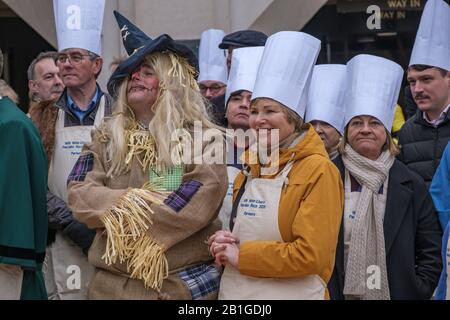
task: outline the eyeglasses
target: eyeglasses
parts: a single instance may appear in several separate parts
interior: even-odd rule
[[[225,85],[218,85],[206,86],[202,84],[199,84],[199,88],[201,93],[203,94],[207,92],[208,90],[208,89],[212,92],[210,93],[217,94],[223,87],[224,89]]]
[[[81,63],[83,59],[83,57],[87,56],[91,58],[91,61],[94,57],[90,54],[70,53],[68,54],[59,54],[56,60],[58,64],[64,64],[68,59],[69,61],[69,62],[75,65],[77,65]]]

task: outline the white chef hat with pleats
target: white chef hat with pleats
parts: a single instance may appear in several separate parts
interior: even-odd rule
[[[349,123],[352,118],[362,115],[369,115],[375,117],[382,122],[386,129],[391,132],[395,109],[398,99],[404,73],[403,69],[399,64],[387,59],[371,55],[362,54],[354,57],[347,64],[347,85],[344,103],[346,108],[345,115],[345,126]]]
[[[442,0],[428,0],[425,6],[417,33],[410,61],[409,66],[416,65],[427,65],[441,68],[445,70],[450,70],[450,6]]]
[[[101,37],[102,31],[105,0],[53,0],[55,22],[57,34],[58,50],[60,51],[71,48],[78,48],[87,50],[101,56]]]
[[[226,90],[225,101],[227,103],[230,97],[234,92],[242,90],[253,92],[255,82],[260,62],[263,54],[264,49],[263,45],[258,47],[252,47],[238,48],[233,50],[232,62]]]
[[[224,30],[212,29],[202,32],[199,48],[199,67],[200,71],[198,79],[198,82],[207,81],[217,81],[226,84],[227,82],[228,74],[226,60],[225,50],[221,49],[218,47],[225,35]]]
[[[322,65],[316,65],[313,70],[309,93],[305,119],[306,122],[310,122],[314,120],[323,121],[331,125],[339,132],[343,135],[344,131],[344,122],[345,108],[344,103],[346,83],[346,65],[338,64],[324,64]]]
[[[252,96],[252,100],[259,98],[271,98],[291,109],[303,118],[305,112],[310,82],[313,68],[316,62],[321,46],[321,42],[312,36],[302,32],[292,31],[281,31],[270,36],[266,43],[263,55],[258,72]]]

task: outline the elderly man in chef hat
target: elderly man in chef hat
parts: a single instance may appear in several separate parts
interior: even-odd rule
[[[85,178],[88,168],[92,166],[93,157],[87,157],[82,161],[83,166],[74,168],[84,144],[90,142],[92,129],[100,124],[104,116],[111,114],[112,100],[108,94],[102,91],[96,80],[102,68],[103,62],[101,56],[101,32],[105,0],[53,0],[58,46],[57,64],[63,82],[66,88],[56,104],[58,110],[54,124],[55,135],[54,142],[50,147],[53,151],[50,161],[48,181],[48,206],[50,238],[51,243],[48,248],[45,274],[46,284],[50,299],[87,299],[87,288],[94,271],[87,259],[87,252],[95,235],[95,230],[91,230],[73,218],[71,210],[67,207],[67,178],[81,180]]]
[[[199,65],[200,71],[198,80],[200,91],[204,97],[210,100],[224,94],[226,89],[227,77],[228,79],[225,51],[217,47],[225,35],[224,30],[212,29],[202,32],[199,49]]]

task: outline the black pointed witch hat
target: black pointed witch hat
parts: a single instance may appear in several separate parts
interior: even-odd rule
[[[118,88],[123,79],[129,76],[142,62],[146,56],[154,52],[170,51],[186,59],[189,64],[196,70],[198,70],[198,60],[196,56],[189,47],[174,40],[169,35],[164,34],[154,39],[152,39],[117,11],[113,11],[120,29],[124,46],[129,56],[125,61],[120,64],[111,76],[107,84],[108,91],[112,96],[116,96]]]

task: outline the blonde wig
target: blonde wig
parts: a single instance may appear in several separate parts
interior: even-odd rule
[[[173,160],[171,152],[176,146],[173,133],[182,131],[191,136],[195,121],[201,123],[203,129],[219,128],[211,122],[207,114],[205,103],[195,79],[195,71],[185,58],[179,56],[169,51],[151,53],[147,56],[144,62],[154,69],[156,75],[159,80],[159,89],[156,101],[148,110],[154,114],[153,118],[148,125],[148,132],[156,148],[157,156],[156,165],[162,168],[176,165]],[[127,88],[130,77],[126,77],[119,87],[118,98],[115,107],[115,112],[112,117],[106,121],[106,131],[109,138],[107,145],[107,158],[109,169],[107,173],[108,177],[121,175],[130,169],[126,160],[129,149],[127,138],[127,131],[132,130],[137,126],[132,108],[127,101]]]

